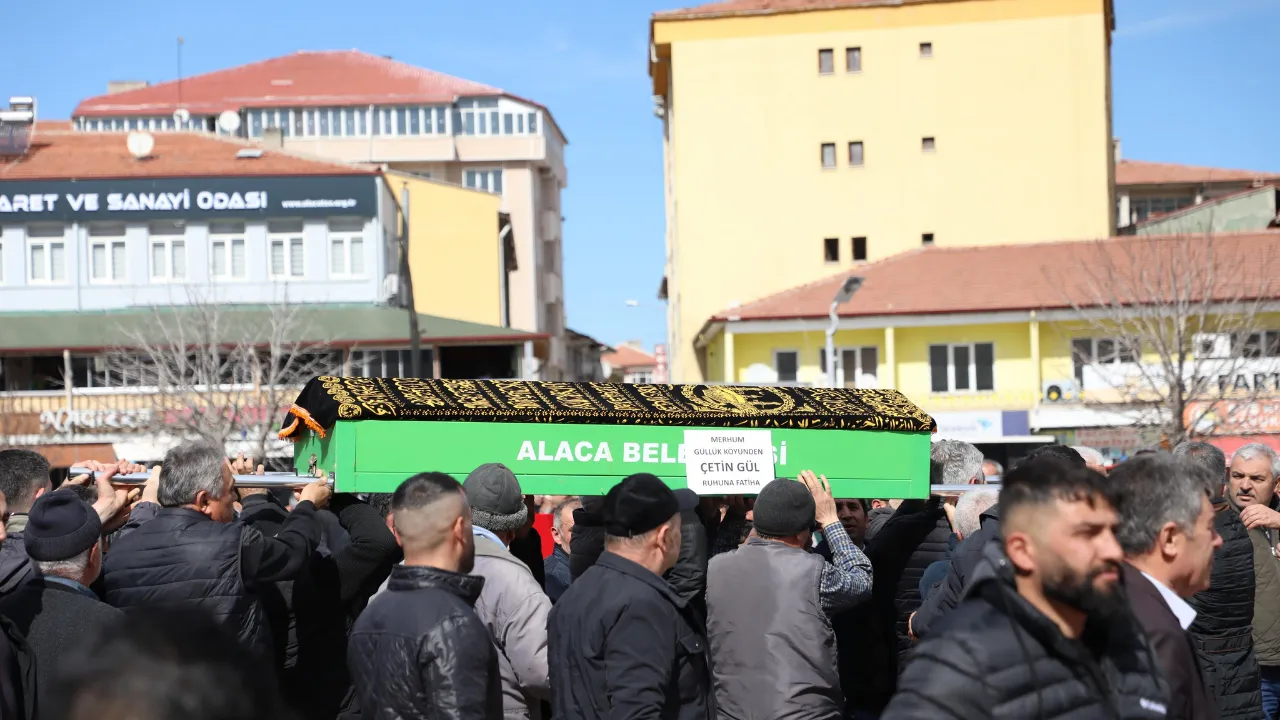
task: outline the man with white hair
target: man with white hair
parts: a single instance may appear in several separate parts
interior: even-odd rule
[[[964,493],[957,502],[954,513],[954,524],[956,533],[961,540],[977,533],[981,526],[982,515],[998,501],[998,490],[977,490]]]
[[[1249,535],[1253,551],[1254,589],[1254,610],[1252,633],[1254,649],[1261,672],[1262,708],[1269,718],[1275,718],[1280,711],[1280,562],[1277,558],[1277,545],[1280,541],[1280,513],[1276,509],[1276,482],[1280,472],[1280,458],[1271,447],[1257,442],[1240,447],[1232,457],[1227,480],[1228,501],[1237,512]]]
[[[1089,468],[1105,474],[1107,465],[1107,461],[1100,451],[1094,448],[1085,446],[1071,446],[1085,461]]]

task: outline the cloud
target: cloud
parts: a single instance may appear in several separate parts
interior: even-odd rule
[[[1210,7],[1200,6],[1194,9],[1183,9],[1131,23],[1119,21],[1115,35],[1125,37],[1149,37],[1163,35],[1186,29],[1223,21],[1237,16],[1268,8],[1274,0],[1235,0],[1230,2],[1222,2]]]

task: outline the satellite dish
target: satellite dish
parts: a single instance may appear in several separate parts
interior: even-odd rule
[[[218,118],[217,123],[218,128],[222,131],[229,134],[235,134],[240,127],[241,123],[241,117],[236,111],[228,110],[221,113]]]
[[[180,129],[190,120],[190,112],[184,108],[179,108],[174,111],[173,116],[176,126]]]
[[[130,132],[127,138],[126,144],[129,151],[135,158],[140,159],[147,157],[151,154],[155,143],[154,138],[150,133],[144,132]]]

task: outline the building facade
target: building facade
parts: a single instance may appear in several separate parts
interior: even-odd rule
[[[615,382],[635,384],[646,384],[665,381],[658,377],[658,360],[656,356],[645,352],[640,342],[627,342],[621,344],[611,352],[601,356],[606,370],[606,377]]]
[[[1280,181],[1280,173],[1203,167],[1122,159],[1118,140],[1116,146],[1117,227],[1123,230],[1162,216],[1196,206],[1207,201],[1219,199],[1269,183]],[[1235,227],[1229,229],[1240,230],[1255,228]]]
[[[1113,12],[1110,0],[978,0],[889,3],[848,0],[819,3],[772,3],[761,0],[731,0],[653,16],[650,72],[656,108],[663,126],[667,224],[665,289],[673,381],[688,382],[708,377],[709,369],[699,365],[692,339],[711,314],[862,264],[924,246],[954,247],[1110,236],[1114,227],[1109,64]]]
[[[840,310],[836,326],[837,384],[844,387],[898,389],[937,419],[940,435],[978,443],[994,457],[1016,457],[1021,444],[1055,437],[1065,442],[1103,447],[1114,457],[1159,443],[1168,430],[1168,411],[1181,412],[1188,432],[1202,434],[1229,448],[1255,438],[1280,448],[1280,428],[1269,419],[1280,402],[1280,258],[1276,248],[1280,232],[1218,235],[1208,247],[1198,238],[1118,238],[1101,242],[1069,242],[971,248],[930,248],[872,263],[858,271],[865,283]],[[702,326],[695,343],[713,383],[827,385],[826,336],[829,306],[848,275],[841,274],[717,313]],[[1170,374],[1170,354],[1157,350],[1177,335],[1165,331],[1160,316],[1179,318],[1198,331],[1186,338],[1189,360],[1179,368],[1189,389],[1180,409],[1158,379]],[[1120,315],[1121,301],[1155,274],[1174,276],[1172,266],[1185,264],[1199,269],[1177,271],[1185,295],[1131,314]]]
[[[140,83],[113,84],[113,93],[85,100],[74,111],[73,126],[83,132],[144,130],[157,133],[180,130],[227,134],[310,156],[350,163],[372,163],[497,195],[510,220],[515,256],[508,289],[511,327],[551,337],[546,358],[538,361],[537,376],[546,380],[568,378],[564,317],[560,194],[567,184],[564,150],[567,141],[547,108],[497,88],[356,51],[300,52],[299,53],[153,86]],[[231,119],[218,122],[228,112]]]

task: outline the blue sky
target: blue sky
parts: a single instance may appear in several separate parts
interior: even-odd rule
[[[299,50],[356,48],[504,88],[547,104],[568,136],[569,187],[564,196],[564,262],[568,325],[610,343],[636,338],[651,346],[664,337],[664,305],[655,298],[663,267],[664,240],[660,124],[653,116],[646,66],[648,18],[652,11],[696,3],[677,0],[490,0],[486,2],[353,3],[330,0],[221,1],[214,3],[158,3],[135,0],[64,0],[60,2],[12,2],[5,9],[5,58],[0,64],[0,94],[35,94],[43,117],[66,118],[80,99],[102,93],[110,79],[168,80],[176,76],[175,38],[184,37],[183,69],[187,76]],[[1280,134],[1274,128],[1280,105],[1271,57],[1274,39],[1280,35],[1280,4],[1275,0],[1116,0],[1118,19],[1113,58],[1115,129],[1129,158],[1280,171]]]

